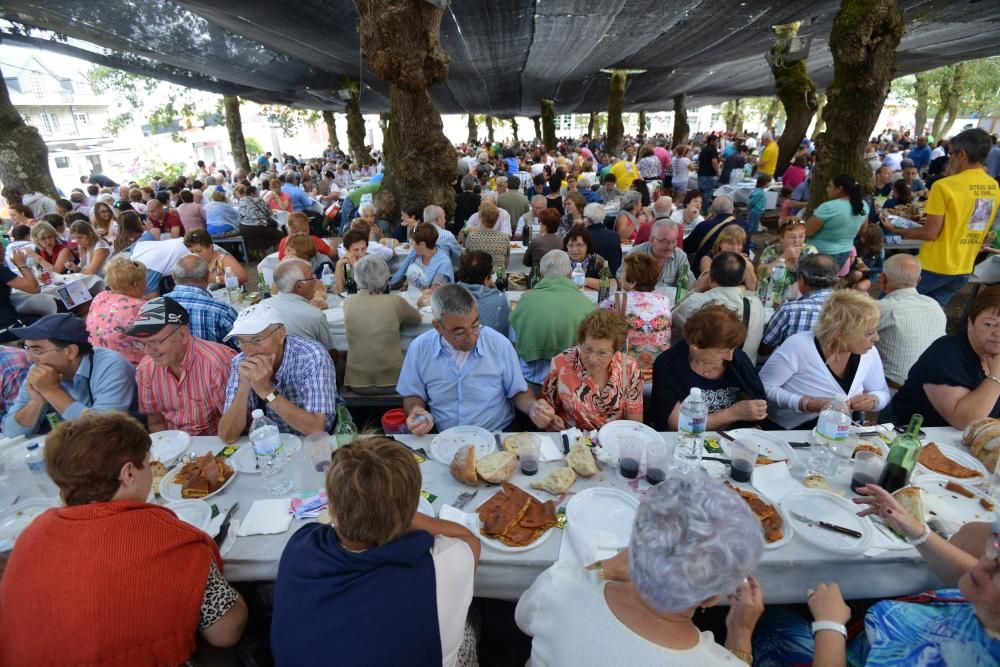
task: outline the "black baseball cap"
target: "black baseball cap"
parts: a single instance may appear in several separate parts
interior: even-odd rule
[[[190,317],[187,311],[180,303],[169,297],[158,297],[149,301],[141,308],[137,317],[130,328],[125,331],[125,335],[143,338],[154,335],[168,325],[187,325],[190,321]]]

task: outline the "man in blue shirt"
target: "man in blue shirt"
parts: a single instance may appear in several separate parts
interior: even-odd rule
[[[985,169],[990,176],[996,179],[1000,179],[1000,145],[997,145],[997,139],[996,135],[991,135],[991,138],[993,145],[985,161]]]
[[[290,173],[285,176],[285,183],[280,189],[289,195],[291,199],[294,211],[300,212],[314,205],[315,201],[306,195],[303,189],[298,184],[298,178],[294,173]]]
[[[538,428],[545,428],[555,416],[554,411],[545,401],[538,401],[528,389],[520,368],[516,352],[506,337],[490,328],[481,326],[476,299],[466,288],[459,285],[444,285],[435,291],[431,300],[434,330],[426,332],[412,342],[407,352],[397,385],[397,392],[403,396],[403,408],[407,415],[407,427],[411,433],[421,435],[429,432],[436,426],[439,432],[455,426],[478,426],[491,431],[501,431],[509,427],[515,416],[514,407],[527,414]]]
[[[227,302],[217,299],[208,291],[209,277],[209,268],[207,262],[200,256],[192,254],[180,258],[173,268],[174,290],[165,295],[180,304],[189,313],[191,334],[198,338],[217,343],[223,343],[231,330],[237,316],[235,309]],[[230,348],[235,346],[230,342]]]
[[[931,150],[927,144],[927,140],[925,136],[918,136],[916,142],[916,146],[910,149],[907,157],[919,171],[923,171],[929,164],[931,159]]]
[[[108,349],[91,347],[84,321],[69,313],[59,313],[43,317],[30,326],[12,329],[11,334],[25,341],[29,361],[33,364],[3,422],[3,434],[8,437],[28,436],[47,430],[50,423],[77,418],[86,409],[105,411],[134,411],[136,403],[135,369],[120,353]]]

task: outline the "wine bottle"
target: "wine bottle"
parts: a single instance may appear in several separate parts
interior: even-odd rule
[[[907,483],[915,465],[921,446],[918,435],[923,422],[922,415],[912,414],[907,431],[899,435],[892,441],[887,461],[879,480],[879,485],[891,493],[903,488]]]

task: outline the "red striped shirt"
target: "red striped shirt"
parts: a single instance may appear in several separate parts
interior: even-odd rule
[[[181,378],[175,377],[168,368],[156,366],[148,356],[143,358],[136,369],[139,409],[144,415],[159,414],[164,418],[167,428],[181,430],[191,435],[216,435],[225,403],[226,387],[229,378],[232,358],[237,354],[234,350],[224,345],[191,337],[189,347],[181,364]]]

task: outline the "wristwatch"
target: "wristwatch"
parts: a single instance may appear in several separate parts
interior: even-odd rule
[[[815,635],[817,632],[825,630],[832,630],[838,632],[846,639],[847,637],[847,630],[845,625],[831,621],[822,620],[813,622],[811,628],[813,634]]]
[[[268,394],[268,395],[264,397],[265,401],[269,404],[274,402],[277,399],[278,395],[273,389],[272,392]]]

